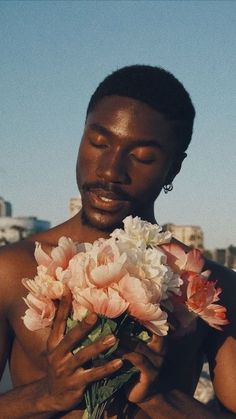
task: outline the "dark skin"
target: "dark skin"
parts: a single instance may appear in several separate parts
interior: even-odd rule
[[[107,237],[114,228],[121,225],[122,219],[130,214],[137,215],[150,222],[154,222],[154,202],[164,185],[172,181],[180,169],[184,154],[180,152],[173,125],[159,113],[143,103],[128,98],[112,96],[102,99],[88,116],[78,156],[77,177],[83,203],[83,212],[55,228],[8,247],[2,248],[0,256],[1,275],[0,288],[0,316],[1,338],[0,346],[1,366],[2,371],[8,355],[14,390],[0,397],[0,411],[4,418],[21,418],[82,417],[81,402],[87,384],[106,376],[119,369],[125,358],[141,370],[138,379],[127,388],[117,404],[113,405],[105,417],[122,417],[126,405],[132,408],[134,417],[179,419],[188,417],[210,419],[216,416],[192,398],[200,373],[204,355],[208,357],[216,393],[223,406],[236,414],[236,383],[235,300],[236,282],[234,274],[224,268],[206,264],[223,289],[223,303],[227,306],[230,323],[222,333],[216,332],[200,321],[192,334],[177,338],[170,334],[167,338],[154,337],[148,346],[141,344],[135,346],[128,341],[122,360],[118,355],[115,363],[110,361],[102,368],[85,369],[86,362],[115,343],[112,335],[109,342],[100,341],[73,357],[71,348],[86,335],[96,322],[96,316],[88,319],[64,336],[65,323],[70,307],[70,294],[64,297],[59,307],[53,327],[35,332],[26,329],[21,319],[27,307],[22,299],[27,293],[21,283],[21,278],[34,276],[37,270],[34,256],[35,240],[40,241],[45,251],[49,253],[61,236],[66,235],[76,241],[91,242],[100,237]],[[231,413],[222,413],[221,417],[231,417]]]

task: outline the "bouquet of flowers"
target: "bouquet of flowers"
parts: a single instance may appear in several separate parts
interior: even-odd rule
[[[25,300],[28,307],[23,318],[25,326],[32,331],[52,325],[55,314],[57,301],[61,299],[67,287],[72,293],[72,311],[67,323],[69,329],[79,322],[90,312],[97,312],[99,321],[80,347],[84,347],[102,336],[112,333],[118,338],[114,347],[93,361],[95,366],[111,359],[120,339],[127,335],[138,339],[149,340],[149,332],[162,336],[167,335],[169,329],[168,314],[177,317],[180,327],[176,334],[186,332],[194,327],[196,317],[200,317],[211,326],[220,330],[222,326],[227,324],[226,309],[217,303],[221,289],[216,287],[216,283],[208,279],[210,271],[202,272],[204,262],[201,251],[194,249],[187,253],[177,244],[171,242],[171,232],[162,232],[161,226],[144,221],[137,217],[128,216],[123,220],[124,228],[114,230],[108,239],[99,239],[92,243],[75,243],[69,238],[63,237],[59,239],[58,246],[53,249],[50,256],[43,251],[40,244],[36,243],[35,257],[38,264],[37,273],[34,279],[23,278],[22,282],[29,292]],[[134,367],[126,366],[110,377],[93,384],[86,390],[85,399],[89,418],[99,417],[104,409],[107,402],[121,386],[127,382],[137,371]]]

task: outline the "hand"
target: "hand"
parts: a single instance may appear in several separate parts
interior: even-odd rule
[[[91,314],[65,335],[66,322],[71,309],[71,295],[62,298],[56,316],[47,344],[47,360],[48,364],[47,375],[44,380],[45,387],[49,397],[49,403],[53,411],[59,411],[68,410],[76,406],[82,399],[87,385],[108,376],[119,369],[122,365],[122,361],[118,359],[108,362],[104,366],[90,368],[86,369],[85,366],[91,359],[114,345],[116,340],[114,336],[110,335],[86,347],[81,349],[73,356],[72,351],[77,346],[79,342],[88,335],[98,319],[95,313]]]
[[[151,341],[147,343],[140,341],[136,345],[128,343],[128,347],[133,347],[133,351],[123,355],[122,359],[130,361],[134,366],[138,368],[140,372],[138,376],[134,382],[127,387],[127,397],[129,401],[136,404],[141,403],[153,395],[157,381],[160,369],[163,363],[165,356],[164,338],[153,334]]]

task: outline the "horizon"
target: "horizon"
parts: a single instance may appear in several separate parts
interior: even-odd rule
[[[50,223],[50,228],[53,228],[52,224],[50,220],[43,220],[34,215],[14,215],[13,210],[13,206],[11,202],[10,203],[12,206],[12,215],[10,216],[5,216],[7,217],[15,219],[28,218],[35,218],[39,220],[39,221],[48,222]],[[203,228],[199,225],[195,224],[175,224],[170,221],[165,223],[164,223],[160,226],[162,227],[167,224],[171,224],[175,225],[179,227],[200,227],[201,229]],[[216,244],[216,247],[212,248],[208,248],[205,246],[205,242],[206,236],[205,238],[205,233],[202,229],[203,233],[203,241],[204,245],[203,249],[206,251],[210,251],[211,252],[217,249],[222,249],[222,247],[218,247]],[[235,248],[235,243],[232,243],[224,249],[228,249],[230,246],[234,246]],[[80,197],[79,193],[78,195],[79,196],[70,198],[71,199],[79,199]],[[68,211],[69,213],[70,202],[69,200],[68,207]],[[75,213],[73,213],[73,215],[70,214],[71,217],[75,215]],[[1,216],[0,215],[0,219],[5,217]],[[2,198],[4,198],[0,196],[0,200]],[[173,236],[175,237],[174,233]]]

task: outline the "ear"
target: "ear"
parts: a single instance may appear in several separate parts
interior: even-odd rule
[[[166,180],[165,184],[169,184],[173,182],[174,179],[181,169],[183,160],[187,157],[187,155],[186,153],[182,153],[180,154],[174,158],[168,174]]]

